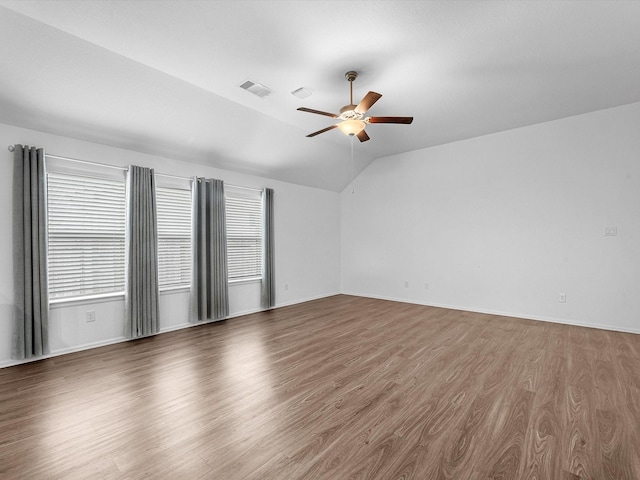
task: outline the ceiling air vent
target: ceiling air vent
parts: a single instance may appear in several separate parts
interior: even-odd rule
[[[244,83],[240,84],[241,88],[261,98],[264,98],[272,94],[272,90],[261,84],[247,79]]]
[[[301,99],[307,98],[312,95],[312,92],[307,89],[303,87],[301,87],[291,92],[292,95],[297,97]]]

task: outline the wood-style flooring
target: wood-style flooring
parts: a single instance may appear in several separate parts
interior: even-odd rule
[[[368,479],[640,480],[640,335],[636,335],[340,295],[288,307],[0,370],[0,479],[96,479],[345,480]]]

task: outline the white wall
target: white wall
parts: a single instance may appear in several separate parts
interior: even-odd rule
[[[348,293],[471,310],[615,329],[640,333],[640,107],[638,103],[375,160],[342,194],[342,291]],[[604,236],[604,227],[617,227],[617,236]],[[559,303],[559,294],[566,293],[566,303]]]
[[[281,306],[338,293],[340,280],[340,196],[336,193],[174,160],[163,158],[0,124],[0,161],[4,162],[0,181],[0,319],[0,366],[11,364],[12,308],[13,300],[12,219],[11,215],[13,155],[6,146],[18,143],[26,145],[43,147],[51,154],[120,166],[132,164],[155,168],[155,172],[189,177],[196,175],[223,179],[226,183],[257,188],[274,188],[276,305]],[[115,299],[52,306],[50,318],[50,338],[52,354],[57,354],[123,340],[124,322],[124,299]],[[161,293],[161,331],[186,327],[188,323],[188,292]],[[230,314],[234,316],[259,310],[259,282],[230,285]],[[86,310],[96,310],[96,322],[86,323]]]

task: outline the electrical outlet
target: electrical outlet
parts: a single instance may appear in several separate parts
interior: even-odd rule
[[[605,227],[604,230],[604,236],[617,236],[617,227],[613,226],[609,226],[611,227]]]
[[[427,282],[425,282],[424,285],[425,290],[428,290],[429,288],[429,283]]]
[[[407,281],[404,282],[404,287],[407,288],[409,288],[409,282]]]
[[[564,293],[560,293],[559,298],[559,302],[564,303],[566,303],[566,294]]]
[[[96,318],[95,310],[88,310],[90,311],[86,311],[86,322],[95,322]]]
[[[288,283],[285,283],[284,285],[284,289],[285,291],[289,290],[289,286]]]

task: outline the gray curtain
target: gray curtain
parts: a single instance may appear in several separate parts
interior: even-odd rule
[[[155,187],[155,182],[153,169],[134,166],[130,166],[127,175],[127,213],[126,236],[126,269],[125,292],[126,317],[125,334],[131,339],[156,334],[159,330],[159,302],[157,244],[157,229]]]
[[[262,196],[263,214],[263,248],[261,298],[261,308],[268,309],[275,307],[275,289],[274,266],[274,229],[273,225],[274,221],[273,190],[268,188],[264,188]]]
[[[13,244],[14,266],[14,328],[12,354],[13,359],[23,359],[49,354],[48,327],[49,305],[47,278],[47,244],[45,155],[43,149],[19,145],[14,145],[13,197]]]
[[[195,178],[193,182],[192,255],[191,320],[194,322],[206,320],[217,320],[226,318],[229,314],[226,228],[224,190],[223,180]]]

